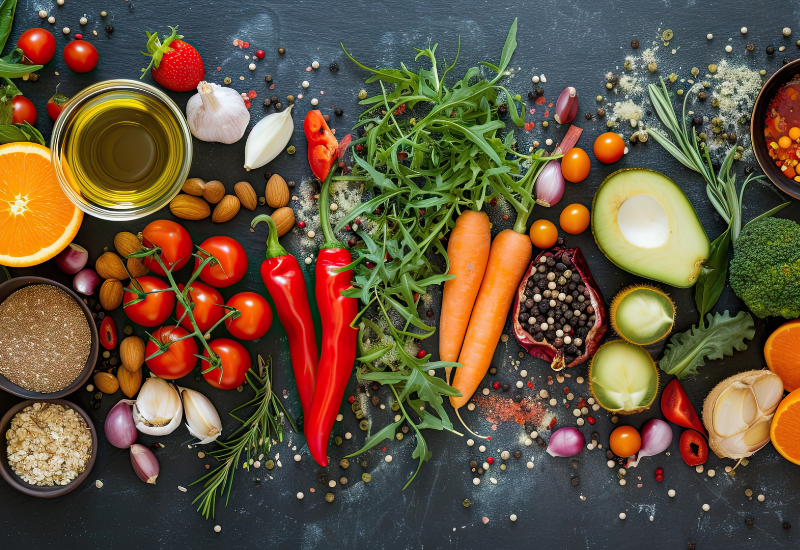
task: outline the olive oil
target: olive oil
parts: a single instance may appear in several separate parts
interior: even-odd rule
[[[113,90],[95,96],[78,109],[65,126],[61,159],[71,184],[88,201],[104,208],[115,209],[128,209],[146,206],[157,201],[170,191],[181,174],[184,163],[185,150],[181,126],[175,115],[166,105],[150,95],[131,90]]]

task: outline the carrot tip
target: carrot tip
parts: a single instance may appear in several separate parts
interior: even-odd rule
[[[468,427],[460,416],[460,414],[459,409],[455,409],[456,414],[459,420],[462,424],[466,430],[474,436],[483,439],[490,440],[491,438],[492,437],[482,436],[474,432]]]

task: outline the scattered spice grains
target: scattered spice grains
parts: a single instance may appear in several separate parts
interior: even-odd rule
[[[475,404],[484,410],[486,420],[492,424],[513,421],[520,425],[531,424],[538,426],[543,425],[547,417],[551,415],[541,402],[529,397],[518,403],[512,398],[505,398],[495,394],[487,396],[476,396],[474,400]]]
[[[31,285],[16,291],[0,305],[0,372],[12,382],[27,390],[42,393],[51,393],[65,388],[75,380],[84,368],[91,347],[91,331],[82,309],[65,291],[50,285]]]

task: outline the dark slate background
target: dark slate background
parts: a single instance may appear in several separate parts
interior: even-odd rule
[[[190,505],[197,489],[178,490],[206,472],[183,427],[161,441],[161,474],[155,487],[142,484],[131,471],[128,454],[101,441],[98,460],[88,481],[71,493],[53,501],[33,499],[0,484],[0,528],[4,547],[80,547],[151,548],[245,546],[284,548],[368,547],[375,548],[476,548],[517,546],[551,548],[684,548],[690,540],[700,548],[797,548],[800,527],[799,468],[781,458],[769,444],[731,479],[722,469],[733,462],[712,457],[707,464],[719,473],[712,479],[685,466],[677,454],[677,428],[670,456],[650,457],[628,475],[628,486],[620,487],[602,451],[582,452],[574,462],[550,458],[537,446],[523,448],[519,425],[501,424],[488,451],[523,449],[524,459],[510,462],[506,472],[491,469],[499,484],[474,487],[467,463],[479,454],[453,434],[427,434],[434,456],[407,490],[401,488],[414,468],[411,438],[386,443],[395,460],[387,465],[379,449],[366,454],[372,484],[360,483],[361,466],[342,471],[337,462],[364,442],[356,420],[345,406],[345,422],[335,433],[353,432],[355,438],[331,449],[330,477],[348,476],[350,484],[335,488],[336,502],[323,501],[328,488],[316,482],[320,471],[308,454],[301,436],[288,435],[304,458],[297,464],[288,445],[277,445],[283,466],[272,471],[238,472],[229,506],[218,505],[216,520],[205,521]],[[508,82],[514,93],[527,94],[532,74],[546,73],[545,94],[551,102],[566,85],[577,86],[582,100],[581,113],[595,110],[594,96],[604,92],[605,73],[620,67],[634,37],[646,48],[668,27],[675,32],[673,57],[661,46],[662,76],[674,71],[686,77],[691,66],[704,67],[725,57],[723,46],[733,44],[735,60],[745,59],[745,42],[754,42],[755,52],[746,56],[749,66],[773,72],[785,57],[798,57],[795,41],[800,35],[800,5],[794,2],[620,0],[601,3],[569,0],[520,3],[507,0],[451,2],[326,2],[307,0],[279,3],[196,0],[191,2],[140,0],[98,2],[20,0],[10,45],[29,26],[44,26],[55,33],[60,51],[36,82],[20,82],[20,88],[39,108],[39,127],[48,138],[51,127],[44,108],[57,83],[67,96],[100,79],[139,78],[146,30],[164,31],[175,23],[204,57],[210,81],[232,76],[236,90],[259,92],[251,110],[254,124],[261,116],[264,96],[297,94],[304,78],[313,84],[295,110],[297,155],[280,155],[267,169],[297,181],[308,176],[301,122],[313,95],[320,97],[322,110],[332,114],[332,104],[344,109],[345,117],[333,120],[341,135],[357,120],[356,95],[366,74],[346,61],[339,47],[340,40],[366,64],[392,67],[413,57],[415,48],[439,41],[439,54],[453,59],[458,35],[462,38],[461,60],[454,76],[479,60],[497,61],[510,21],[519,16],[518,48],[511,64],[522,71]],[[615,168],[641,166],[665,172],[685,189],[711,239],[724,229],[706,198],[702,180],[679,165],[651,140],[611,167],[594,164],[590,178],[569,188],[564,201],[589,204],[599,182]],[[242,169],[244,142],[228,146],[195,142],[192,176],[223,181],[230,191],[236,181],[247,180],[263,191],[263,170],[248,173]],[[714,384],[735,372],[765,366],[760,349],[778,320],[761,322],[748,351],[708,364],[685,386],[697,409]],[[207,221],[185,223],[197,243],[220,232],[240,239],[251,258],[246,279],[222,293],[227,297],[240,290],[263,291],[258,271],[263,252],[263,235],[248,232],[249,213],[243,212],[233,221],[218,227]],[[85,75],[72,74],[59,54],[69,39],[60,32],[66,24],[75,32],[84,13],[91,20],[81,31],[100,50],[99,68]],[[636,279],[612,265],[599,253],[589,232],[567,241],[582,248],[606,298]],[[290,411],[298,413],[283,332],[277,322],[266,338],[249,349],[276,358],[276,390],[288,389]],[[77,239],[96,257],[119,230],[140,231],[148,220],[115,224],[86,217]],[[698,319],[690,290],[672,290],[679,312],[676,330],[683,331]],[[747,193],[746,218],[779,203],[779,196],[757,185]],[[223,416],[247,395],[214,390],[192,379],[186,384],[209,394]],[[499,347],[495,360],[500,382],[516,381],[505,358],[520,351],[513,341]],[[585,134],[579,144],[588,150],[605,125],[578,117]],[[550,372],[545,363],[527,356],[521,363],[537,379],[537,392]],[[47,276],[68,284],[68,279],[50,264],[14,272]],[[260,48],[268,53],[251,74],[243,57]],[[602,444],[613,427],[607,415],[595,413]],[[565,129],[542,130],[539,124],[527,139],[559,138]],[[716,309],[740,309],[742,305],[727,289]],[[91,413],[99,429],[117,394]],[[531,220],[542,217],[556,221],[561,208],[537,208]],[[476,413],[467,413],[468,423],[485,432],[490,428]],[[767,58],[764,47],[785,44],[787,52]],[[767,496],[763,504],[743,496],[747,487]],[[794,201],[781,215],[800,220],[800,208]],[[0,394],[0,413],[15,404],[16,398]],[[656,411],[625,419],[638,428]],[[234,37],[250,41],[249,52],[232,47]],[[89,393],[82,390],[71,399],[88,408]],[[574,425],[571,413],[559,410],[559,425]],[[55,26],[38,18],[40,8],[56,16]],[[285,239],[288,250],[299,250],[296,232]],[[275,92],[265,90],[264,75],[274,75]],[[653,481],[653,469],[665,468],[664,483]],[[192,94],[170,94],[182,108]],[[310,74],[304,70],[316,58],[322,69]],[[332,59],[342,68],[335,76],[326,69]],[[784,25],[795,29],[790,40],[780,36]],[[114,315],[120,330],[127,322],[119,309]],[[789,532],[781,528],[783,520],[797,525]],[[385,410],[373,420],[383,423],[389,418]],[[140,441],[151,446],[157,439],[143,435]],[[532,457],[536,467],[530,472],[523,464]],[[573,473],[580,475],[579,486],[569,484]],[[744,24],[751,33],[744,39],[738,31]],[[667,497],[669,487],[678,491],[674,500]],[[586,384],[575,392],[588,397]],[[571,374],[586,375],[585,365]],[[111,22],[113,36],[102,31]],[[433,341],[424,346],[436,354]],[[235,424],[226,418],[228,433]]]

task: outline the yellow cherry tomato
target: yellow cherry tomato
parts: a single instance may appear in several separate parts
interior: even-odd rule
[[[530,228],[530,238],[534,246],[541,249],[547,249],[552,247],[555,245],[558,238],[558,231],[555,225],[551,222],[547,220],[536,220]]]
[[[791,147],[792,143],[792,139],[788,136],[783,136],[779,138],[778,143],[779,147],[785,149]]]
[[[567,152],[561,160],[561,168],[562,174],[566,180],[574,183],[578,183],[584,180],[589,174],[591,165],[589,157],[583,149],[575,147]]]
[[[623,156],[625,147],[624,142],[620,136],[613,132],[607,132],[600,135],[595,141],[593,147],[593,151],[595,156],[600,162],[608,164],[616,162]]]
[[[790,128],[788,134],[791,140],[797,140],[800,136],[800,128],[796,127],[791,127],[793,128]]]
[[[559,222],[561,229],[570,234],[575,235],[580,234],[588,228],[590,221],[590,211],[583,205],[575,203],[565,207],[560,215]]]
[[[641,437],[638,431],[634,428],[630,426],[620,426],[611,433],[610,440],[610,448],[616,455],[622,458],[633,456],[641,449]]]

